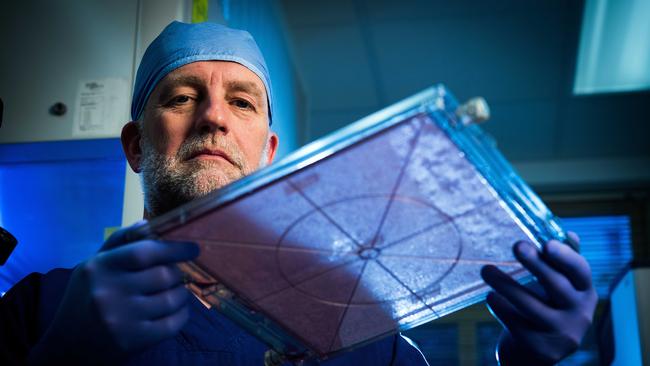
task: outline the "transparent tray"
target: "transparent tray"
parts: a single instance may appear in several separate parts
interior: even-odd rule
[[[528,274],[513,257],[511,247],[517,240],[527,240],[539,245],[552,238],[564,241],[566,236],[551,212],[510,167],[490,139],[463,111],[449,92],[439,84],[308,145],[279,162],[156,219],[132,233],[133,238],[146,236],[196,242],[202,247],[198,259],[181,267],[191,278],[189,286],[194,293],[288,359],[325,358],[440,317],[482,300],[488,289],[479,276],[481,266],[491,263],[523,282]]]

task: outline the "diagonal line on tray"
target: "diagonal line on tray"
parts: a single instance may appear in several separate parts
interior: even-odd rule
[[[332,218],[320,207],[313,201],[301,190],[293,183],[289,180],[286,180],[287,184],[289,185],[297,192],[311,205],[322,215],[343,234],[354,243],[357,247],[362,248],[362,244],[358,241],[350,234],[345,230]]]
[[[410,162],[412,154],[417,146],[418,141],[422,131],[423,127],[421,126],[418,130],[414,138],[413,144],[410,149],[401,168],[396,182],[392,189],[391,194],[385,209],[382,214],[379,225],[374,235],[370,246],[374,248],[378,237],[380,234],[384,224],[389,211],[392,205],[393,200],[399,187],[406,168]]]
[[[434,229],[438,227],[449,223],[449,221],[443,221],[445,222],[436,223],[410,234],[403,237],[395,240],[380,247],[381,250],[387,249],[400,243],[411,239]]]
[[[359,275],[356,280],[355,284],[350,294],[350,296],[347,302],[347,305],[344,310],[342,315],[341,315],[335,332],[328,349],[331,351],[335,341],[339,337],[335,336],[338,335],[348,310],[353,299],[359,284],[367,266],[368,261],[364,261],[362,268],[359,273]]]
[[[478,209],[495,203],[495,200],[490,202],[486,202],[454,216],[449,216],[449,221],[445,221],[431,225],[413,233],[400,238],[393,241],[384,245],[380,249],[384,250],[396,245],[404,241],[409,240],[426,232],[434,229],[439,226],[453,222],[454,219],[464,216]]]
[[[254,299],[255,303],[261,301],[269,297],[273,296],[291,288],[294,288],[306,282],[325,274],[329,272],[348,265],[349,265],[359,258],[355,258],[338,264],[332,267],[328,268],[324,270],[310,275],[296,282],[292,282],[287,286],[281,288],[272,293],[267,294],[258,298]]]
[[[379,260],[377,260],[376,263],[393,278],[403,287],[405,288],[423,304],[434,313],[436,317],[439,317],[437,312],[429,305],[426,302],[421,296],[416,293],[409,287],[404,283],[387,267]]]

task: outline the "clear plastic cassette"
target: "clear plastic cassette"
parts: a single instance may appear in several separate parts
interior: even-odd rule
[[[190,288],[199,297],[268,344],[274,351],[289,358],[328,357],[398,331],[409,329],[482,300],[488,289],[480,277],[480,267],[491,263],[521,281],[528,275],[512,255],[512,244],[523,239],[540,246],[551,238],[564,240],[566,236],[551,213],[507,163],[488,136],[472,120],[477,112],[461,107],[443,86],[438,85],[363,119],[327,137],[307,145],[284,160],[158,218],[133,233],[134,237],[153,236],[164,239],[198,242],[202,250],[198,259],[181,267],[191,278]]]

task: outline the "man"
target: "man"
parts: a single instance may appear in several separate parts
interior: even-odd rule
[[[147,240],[128,242],[122,230],[109,238],[98,254],[71,270],[54,270],[45,275],[31,274],[7,292],[0,305],[2,347],[0,357],[11,363],[49,364],[188,364],[261,365],[267,347],[215,311],[210,311],[185,289],[177,263],[195,258],[199,254],[196,244]],[[248,33],[209,23],[191,25],[174,22],[148,47],[138,71],[132,103],[132,119],[122,130],[123,147],[131,169],[142,174],[146,218],[154,217],[250,173],[273,160],[279,138],[269,129],[273,116],[273,99],[265,63],[254,41]],[[515,244],[515,255],[538,279],[543,289],[536,292],[523,287],[494,267],[484,267],[483,277],[496,291],[488,296],[489,307],[506,328],[498,349],[502,364],[552,364],[576,349],[590,323],[596,301],[588,266],[584,259],[564,245],[551,241],[541,255],[528,243]],[[326,361],[326,365],[426,365],[420,352],[398,334]]]

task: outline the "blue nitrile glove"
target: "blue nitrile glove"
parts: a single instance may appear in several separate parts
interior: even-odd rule
[[[193,243],[169,242],[150,240],[127,242],[124,229],[113,234],[106,242],[98,254],[77,266],[72,273],[63,298],[51,325],[30,353],[29,360],[31,364],[115,364],[144,349],[176,334],[188,320],[189,314],[188,301],[191,296],[183,284],[183,276],[176,263],[193,259],[199,254],[198,246]]]
[[[591,280],[591,270],[586,260],[566,244],[551,239],[545,246],[541,253],[531,243],[519,242],[513,248],[516,257],[537,279],[538,285],[524,287],[492,265],[483,267],[481,274],[486,283],[496,291],[488,294],[487,303],[491,311],[505,328],[498,345],[498,357],[501,365],[553,365],[577,349],[590,325],[598,299]],[[573,233],[569,233],[569,238],[577,244],[580,239]]]

